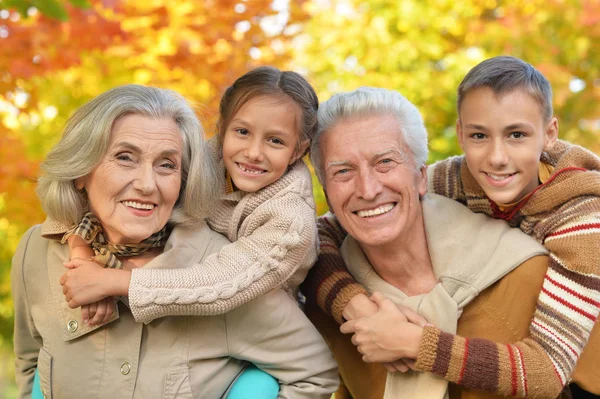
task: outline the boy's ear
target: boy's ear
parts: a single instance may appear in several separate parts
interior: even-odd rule
[[[289,165],[291,165],[304,155],[309,145],[310,141],[307,139],[301,142],[293,156],[292,156],[290,160]]]
[[[459,144],[464,153],[464,137],[461,126],[461,122],[460,119],[457,119],[456,124],[456,132]]]
[[[544,150],[547,151],[551,149],[555,144],[558,138],[558,121],[556,117],[553,117],[548,126],[545,133],[545,141]]]

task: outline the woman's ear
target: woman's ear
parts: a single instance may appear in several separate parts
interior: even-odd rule
[[[86,190],[85,189],[85,184],[86,180],[85,176],[75,179],[74,182],[75,188],[80,191]]]
[[[291,165],[304,155],[309,145],[310,141],[307,139],[302,141],[291,158],[289,164],[290,165]]]

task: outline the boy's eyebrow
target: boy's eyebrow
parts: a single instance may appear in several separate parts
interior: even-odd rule
[[[521,129],[525,128],[530,127],[530,125],[526,123],[516,123],[506,126],[504,130],[510,130]]]
[[[471,123],[467,123],[465,127],[474,129],[479,130],[487,130],[485,126],[479,124]]]

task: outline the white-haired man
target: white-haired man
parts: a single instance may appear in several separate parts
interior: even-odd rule
[[[526,336],[547,265],[544,248],[529,237],[501,221],[475,214],[456,202],[427,192],[427,134],[418,110],[399,93],[386,89],[362,88],[351,92],[338,94],[321,105],[319,112],[319,130],[311,149],[311,158],[333,214],[324,216],[325,223],[340,224],[348,234],[340,250],[345,262],[355,279],[374,295],[354,312],[345,309],[344,315],[349,321],[342,325],[340,334],[336,324],[313,306],[318,299],[309,297],[309,314],[329,344],[338,362],[345,388],[354,399],[371,398],[442,398],[493,397],[490,393],[451,386],[435,374],[412,372],[404,373],[393,372],[416,358],[425,321],[436,325],[446,333],[511,342]],[[467,348],[476,350],[478,340],[474,337]],[[329,282],[335,292],[335,275]]]

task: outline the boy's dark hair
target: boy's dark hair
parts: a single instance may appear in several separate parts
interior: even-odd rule
[[[546,78],[536,69],[532,65],[512,56],[498,56],[486,60],[480,63],[468,72],[458,88],[457,108],[459,113],[461,105],[465,97],[470,91],[483,87],[489,87],[497,95],[502,95],[510,92],[516,89],[523,89],[529,93],[540,105],[544,121],[550,121],[553,115],[552,98],[552,90],[550,84]]]
[[[292,99],[301,109],[302,115],[298,126],[300,134],[296,147],[299,148],[302,141],[307,140],[312,141],[317,129],[317,122],[318,98],[313,88],[300,74],[290,71],[282,71],[274,67],[264,66],[250,71],[239,78],[226,90],[220,102],[219,119],[217,126],[218,132],[219,147],[222,148],[224,137],[227,127],[235,115],[244,104],[253,99],[262,96],[286,96]]]

